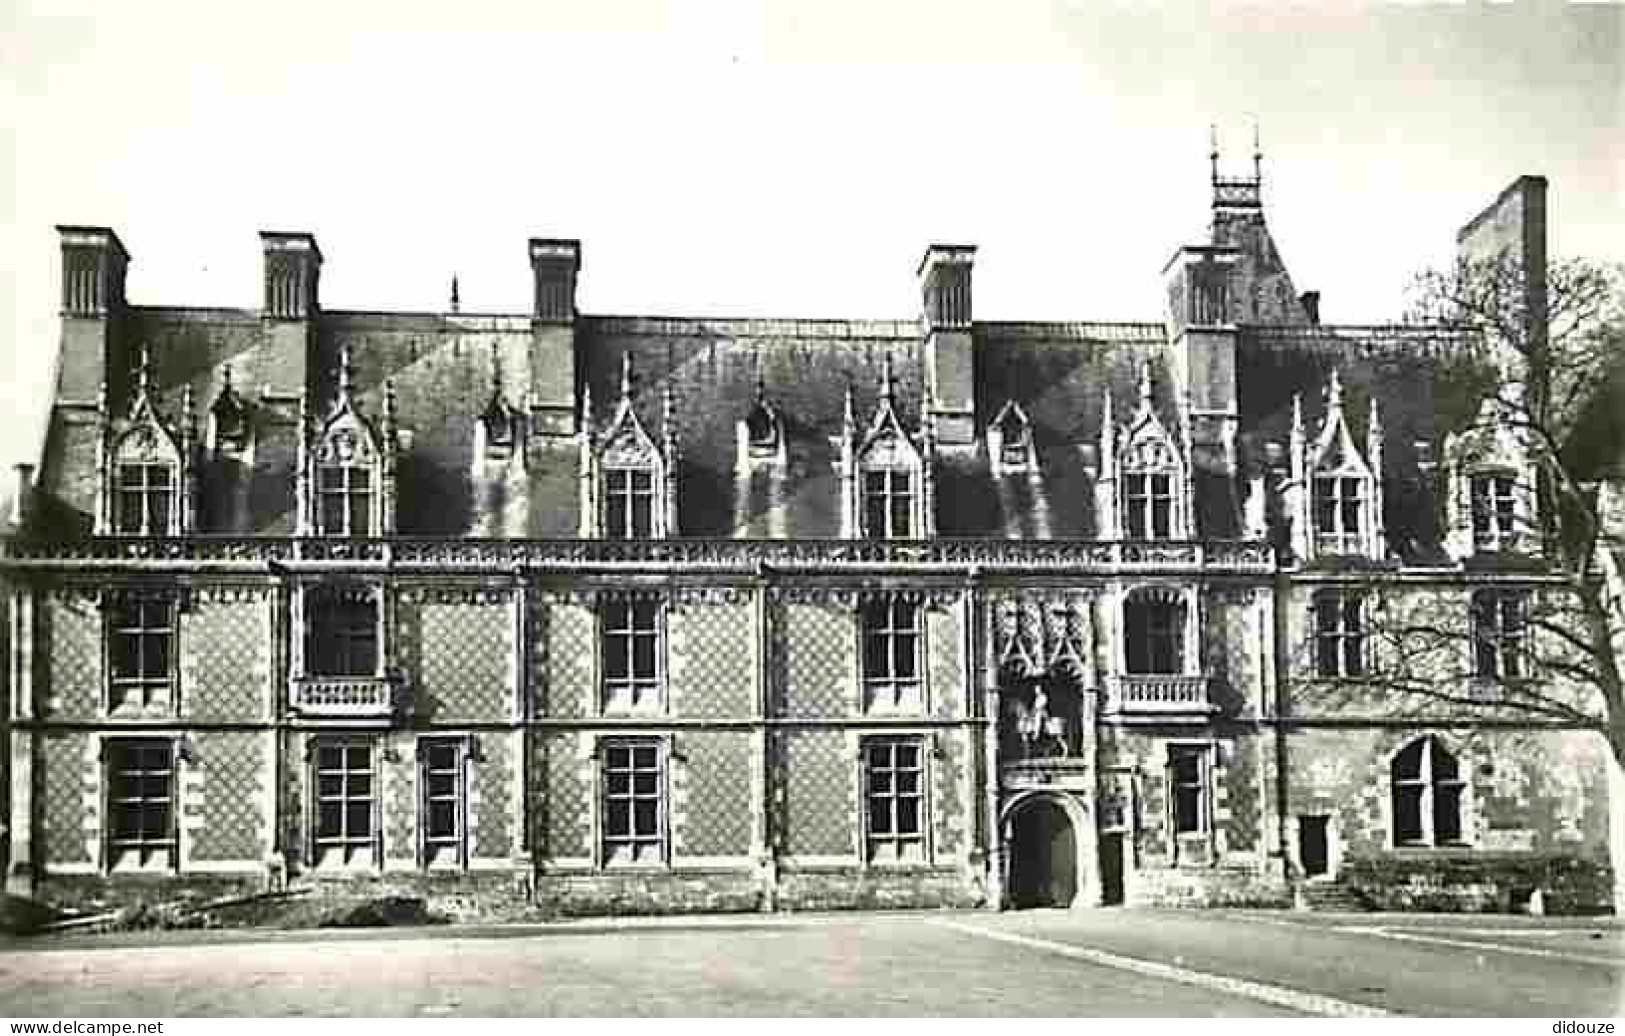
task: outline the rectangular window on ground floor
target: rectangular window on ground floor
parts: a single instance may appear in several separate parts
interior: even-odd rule
[[[1168,751],[1168,771],[1169,805],[1171,828],[1176,836],[1207,833],[1210,826],[1210,745],[1170,745]]]
[[[419,745],[420,831],[424,866],[463,866],[467,858],[465,766],[467,755],[467,740],[460,737],[425,738]]]
[[[311,756],[313,794],[312,859],[315,866],[366,866],[376,863],[377,829],[375,810],[377,799],[373,743],[366,738],[320,738],[313,744]]]
[[[666,791],[665,752],[660,742],[652,739],[607,741],[601,747],[602,787],[602,858],[606,866],[661,864],[665,858],[667,795]]]
[[[104,742],[107,801],[107,857],[109,869],[134,868],[165,868],[174,866],[176,842],[175,805],[175,754],[173,742],[167,738],[123,738]]]
[[[926,860],[925,822],[926,812],[924,751],[920,738],[876,738],[865,741],[862,755],[865,796],[865,835],[866,857],[869,863],[920,863]]]

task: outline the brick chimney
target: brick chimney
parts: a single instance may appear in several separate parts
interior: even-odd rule
[[[974,445],[975,433],[972,272],[975,247],[967,245],[934,244],[928,247],[917,271],[921,284],[925,333],[925,387],[940,449],[966,449]]]
[[[260,231],[263,254],[263,299],[262,318],[267,341],[248,387],[253,392],[261,389],[290,404],[307,391],[307,374],[315,344],[317,318],[319,314],[319,278],[323,258],[314,236],[306,232]]]
[[[56,228],[60,239],[62,263],[62,337],[57,392],[58,401],[92,402],[107,377],[112,352],[119,347],[118,337],[125,305],[125,282],[129,256],[115,231],[104,227],[62,225]]]
[[[534,284],[530,362],[530,397],[532,430],[545,437],[570,437],[576,432],[576,349],[575,336],[576,306],[575,293],[581,255],[580,241],[571,239],[531,238],[528,249]]]

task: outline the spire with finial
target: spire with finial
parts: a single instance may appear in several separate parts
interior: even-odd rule
[[[622,356],[620,387],[620,397],[623,402],[631,400],[633,390],[633,366],[631,352],[627,351]]]
[[[397,401],[393,380],[386,378],[383,385],[383,403],[382,426],[383,434],[386,446],[392,446],[395,434],[397,413]]]
[[[765,365],[759,351],[756,357],[755,400],[758,406],[764,406],[766,401],[765,378]]]
[[[1151,363],[1149,357],[1142,359],[1138,391],[1139,406],[1142,411],[1150,410],[1152,399]]]
[[[880,400],[883,405],[891,405],[893,398],[893,368],[891,354],[889,350],[883,356],[882,376],[880,390]]]
[[[663,451],[668,463],[674,460],[677,440],[677,424],[675,402],[671,375],[667,376],[662,387],[661,411]]]
[[[1219,178],[1218,166],[1219,160],[1219,148],[1218,135],[1216,123],[1210,123],[1210,151],[1209,156],[1210,160],[1211,180],[1216,185]]]
[[[845,385],[843,397],[843,435],[850,440],[855,434],[856,428],[852,381],[849,375]]]
[[[1330,422],[1340,415],[1343,403],[1343,390],[1339,373],[1337,369],[1333,368],[1330,375],[1327,391],[1327,421]]]
[[[188,439],[194,438],[196,429],[196,421],[194,393],[192,383],[188,382],[183,386],[180,417],[182,435]]]
[[[1290,430],[1290,447],[1295,452],[1301,450],[1305,440],[1305,432],[1301,398],[1301,394],[1295,393],[1293,397]]]
[[[593,407],[591,389],[589,383],[584,382],[582,388],[580,419],[580,430],[585,441],[591,441],[593,433]]]
[[[340,405],[350,402],[352,386],[352,369],[350,348],[348,342],[343,342],[340,347],[337,380],[338,396]]]
[[[492,397],[494,401],[501,399],[503,388],[503,376],[501,355],[499,344],[493,340],[491,348],[491,379]]]
[[[1373,394],[1370,399],[1367,430],[1367,451],[1372,468],[1380,476],[1384,434],[1380,416],[1377,396]]]
[[[458,276],[454,273],[451,278],[450,293],[450,309],[451,313],[456,314],[460,312],[460,304],[459,281]]]
[[[1254,151],[1253,155],[1255,175],[1255,180],[1261,183],[1262,177],[1261,169],[1262,155],[1260,137],[1259,120],[1254,114],[1252,126]]]

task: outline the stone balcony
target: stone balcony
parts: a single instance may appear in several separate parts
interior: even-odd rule
[[[291,679],[289,700],[292,711],[304,718],[335,719],[368,719],[387,720],[396,713],[398,701],[398,683],[388,677],[301,676]]]
[[[1218,710],[1210,693],[1212,681],[1204,675],[1162,674],[1123,674],[1109,678],[1101,711],[1103,716],[1155,720],[1178,719],[1203,720]]]

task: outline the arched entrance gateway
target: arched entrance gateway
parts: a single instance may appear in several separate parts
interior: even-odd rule
[[[1010,848],[1011,857],[1010,904],[1014,908],[1071,906],[1077,893],[1077,841],[1071,821],[1062,807],[1046,798],[1034,798],[1012,816]]]
[[[1014,909],[1045,907],[1064,908],[1089,905],[1088,891],[1096,885],[1090,879],[1086,846],[1091,844],[1088,813],[1074,797],[1065,793],[1031,792],[1014,797],[1006,807],[1002,824],[1009,868],[1005,904]]]

